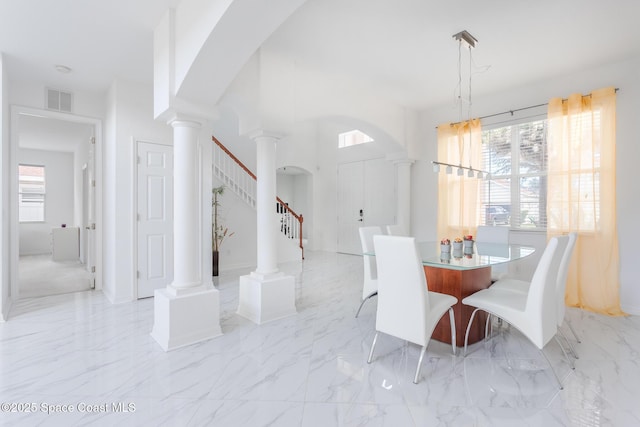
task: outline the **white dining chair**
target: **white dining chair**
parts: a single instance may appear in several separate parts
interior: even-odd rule
[[[448,310],[451,328],[452,350],[456,354],[456,334],[454,313],[452,307],[459,301],[453,296],[429,291],[422,263],[414,238],[397,236],[374,236],[378,274],[378,306],[376,320],[376,331],[367,362],[371,363],[378,337],[380,332],[414,343],[422,347],[413,382],[418,383],[422,362],[433,331],[441,318]]]
[[[387,235],[400,236],[407,236],[407,234],[405,231],[403,226],[398,224],[395,224],[391,225],[387,225],[386,227]]]
[[[477,311],[482,310],[505,321],[517,329],[538,348],[548,363],[561,389],[563,388],[561,381],[543,350],[546,345],[552,338],[556,339],[573,370],[575,367],[557,337],[557,322],[556,285],[561,255],[568,242],[568,236],[553,237],[548,243],[535,271],[527,293],[515,292],[492,287],[477,292],[463,299],[463,304],[475,307],[466,330],[464,350],[466,356],[468,336],[474,318]]]
[[[506,245],[509,243],[509,239],[510,231],[508,226],[477,226],[475,241],[479,246],[483,243],[498,243]],[[506,277],[508,272],[508,263],[504,263],[491,266],[491,278],[493,282]]]
[[[566,284],[570,262],[575,246],[577,238],[577,233],[573,232],[568,234],[566,241],[566,246],[562,252],[558,251],[558,256],[560,260],[557,277],[556,286],[556,296],[558,331],[569,347],[570,351],[576,359],[579,357],[575,348],[571,343],[563,332],[561,328],[565,321],[566,307],[565,298]],[[492,285],[493,289],[502,289],[508,291],[517,292],[526,294],[529,290],[530,282],[519,280],[511,279],[497,282]],[[569,321],[567,319],[566,323],[578,343],[581,342]]]
[[[373,236],[383,234],[380,226],[359,227],[360,242],[363,254],[364,274],[362,297],[362,299],[355,316],[357,318],[365,302],[378,294],[376,261],[376,257],[364,254],[374,252]]]

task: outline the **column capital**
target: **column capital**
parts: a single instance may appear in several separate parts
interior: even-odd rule
[[[416,162],[412,159],[394,159],[396,160],[391,160],[394,165],[409,165],[409,166]]]
[[[179,127],[187,127],[199,129],[202,125],[202,123],[192,117],[177,113],[173,115],[167,120],[167,124],[174,128]]]
[[[274,131],[263,129],[257,129],[247,133],[247,137],[248,137],[252,140],[256,141],[260,139],[271,139],[277,141],[281,140],[285,135],[282,133]]]

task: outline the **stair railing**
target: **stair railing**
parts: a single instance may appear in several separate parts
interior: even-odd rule
[[[252,207],[256,208],[257,190],[257,179],[255,174],[249,169],[213,135],[212,140],[218,148],[213,150],[213,166],[215,175],[227,186]],[[302,259],[304,259],[304,249],[302,233],[303,215],[295,212],[283,201],[278,197],[276,197],[276,207],[279,220],[280,232],[284,234],[288,238],[297,240],[302,254]]]

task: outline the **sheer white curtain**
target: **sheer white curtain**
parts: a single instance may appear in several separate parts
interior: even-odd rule
[[[567,99],[555,98],[549,102],[548,112],[549,126],[548,148],[549,152],[547,213],[548,217],[548,237],[575,231],[578,236],[569,272],[565,297],[567,304],[607,315],[623,315],[620,305],[619,288],[619,260],[616,215],[616,95],[614,87],[595,91],[588,95],[574,94]]]
[[[458,177],[455,167],[452,174],[439,173],[438,190],[438,209],[437,230],[439,239],[448,238],[452,240],[457,237],[461,237],[467,234],[474,234],[479,222],[479,183],[477,178],[471,178],[464,174]],[[481,140],[481,126],[479,118],[473,120],[452,124],[448,123],[438,126],[438,161],[455,165],[462,165],[480,168],[481,164],[482,147]]]

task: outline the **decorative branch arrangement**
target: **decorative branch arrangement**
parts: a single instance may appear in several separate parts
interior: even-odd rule
[[[219,253],[219,249],[225,239],[232,236],[235,232],[229,232],[229,229],[219,223],[219,216],[218,209],[220,205],[219,197],[224,194],[225,185],[220,185],[222,186],[212,188],[212,206],[213,210],[212,217],[212,250]]]

